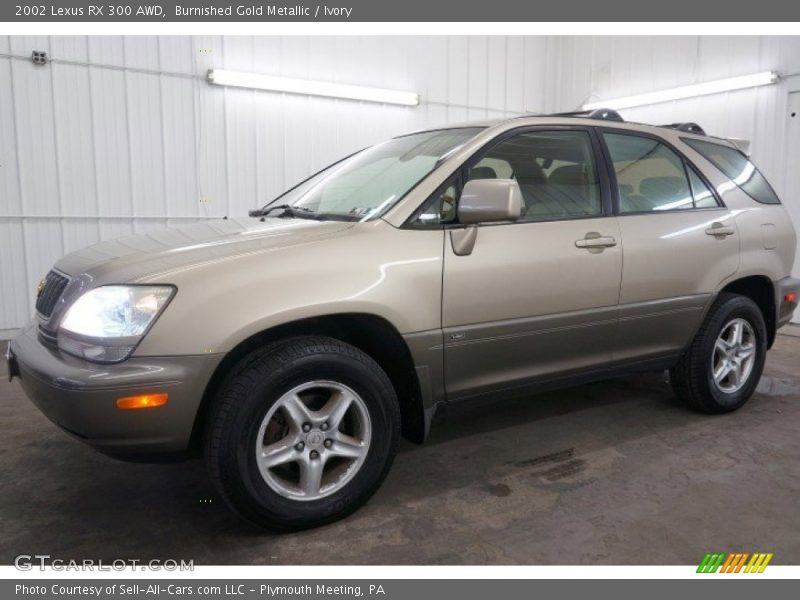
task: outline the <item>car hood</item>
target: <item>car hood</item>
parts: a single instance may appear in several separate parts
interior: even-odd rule
[[[261,252],[312,242],[345,231],[353,226],[353,222],[331,221],[320,221],[296,218],[276,218],[263,219],[218,219],[178,227],[158,229],[147,233],[131,235],[95,244],[67,255],[55,265],[58,270],[70,276],[85,274],[98,281],[106,283],[113,281],[121,283],[156,279],[169,273],[246,254]]]

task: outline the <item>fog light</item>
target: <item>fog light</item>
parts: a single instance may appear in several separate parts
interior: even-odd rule
[[[119,398],[116,402],[117,408],[123,410],[149,408],[157,407],[165,405],[168,401],[168,393],[160,393],[158,394],[148,394]]]

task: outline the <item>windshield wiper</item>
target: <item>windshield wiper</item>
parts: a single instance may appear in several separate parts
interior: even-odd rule
[[[295,206],[287,204],[282,204],[280,205],[270,206],[263,208],[249,211],[248,215],[251,217],[264,217],[275,211],[279,210],[283,211],[279,216],[288,216],[302,218],[321,218],[316,212],[311,209],[304,207]]]

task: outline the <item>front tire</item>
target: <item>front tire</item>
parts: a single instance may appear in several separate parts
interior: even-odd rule
[[[242,359],[227,377],[213,401],[206,426],[204,444],[205,458],[213,484],[229,506],[243,518],[258,526],[274,530],[296,530],[329,523],[353,512],[375,492],[387,474],[395,455],[400,434],[400,413],[396,394],[387,375],[374,360],[353,346],[331,338],[319,337],[297,337],[281,341],[256,351]]]
[[[754,393],[762,374],[767,352],[767,332],[763,316],[757,305],[749,298],[735,294],[723,293],[716,299],[691,345],[677,364],[670,372],[670,378],[676,394],[694,409],[711,414],[719,414],[733,411],[741,407]]]

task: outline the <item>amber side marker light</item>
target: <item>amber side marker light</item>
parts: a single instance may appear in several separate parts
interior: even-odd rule
[[[797,299],[797,294],[794,292],[790,292],[786,294],[785,293],[784,300],[785,302],[790,303],[794,303]]]
[[[151,408],[158,407],[167,404],[168,400],[168,393],[160,393],[158,394],[147,394],[120,398],[116,400],[117,409],[123,409],[121,410]]]

